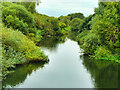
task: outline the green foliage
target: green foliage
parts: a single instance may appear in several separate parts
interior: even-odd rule
[[[27,61],[22,53],[23,52],[17,52],[10,46],[5,46],[4,48],[3,46],[2,53],[2,64],[1,62],[2,68],[2,76],[4,80],[5,78],[5,76],[12,72],[13,68],[15,68],[15,65],[18,64],[22,64],[26,62],[27,62]]]
[[[110,57],[111,52],[104,46],[101,46],[97,47],[97,48],[95,52],[95,55],[101,57],[107,57],[109,55]]]
[[[69,17],[70,15],[70,20],[74,19],[75,18],[85,19],[84,18],[84,17],[83,13],[71,13],[73,14],[68,14]]]
[[[119,30],[120,26],[119,23],[120,19],[119,16],[120,14],[118,13],[119,9],[118,6],[119,8],[119,3],[105,3],[106,7],[105,6],[103,15],[99,14],[101,15],[98,14],[96,15],[92,22],[92,29],[94,33],[95,31],[95,34],[100,36],[101,44],[101,45],[105,45],[114,53],[119,53],[117,52],[115,51],[119,51],[120,49],[117,48],[120,48],[120,40],[119,36],[120,28]]]
[[[71,29],[68,27],[67,26],[65,23],[59,22],[59,27],[60,25],[59,32],[60,36],[61,34],[64,35],[69,33],[67,32]]]
[[[85,30],[92,30],[90,29],[91,25],[91,20],[94,15],[94,14],[87,17],[85,17],[79,26],[79,31],[80,33]]]
[[[15,67],[15,65],[20,64],[29,63],[27,62],[34,61],[45,61],[49,58],[46,56],[45,56],[43,51],[41,51],[41,49],[39,47],[35,46],[35,45],[31,40],[27,38],[28,37],[24,35],[19,31],[15,31],[9,28],[9,29],[4,27],[3,25],[2,27],[2,46],[3,44],[2,49],[2,58],[0,64],[1,66],[2,64],[2,75],[1,74],[0,76],[2,76],[2,78],[5,79],[5,78],[9,73],[13,72],[13,70]],[[31,36],[34,36],[33,32],[32,34],[31,32]],[[36,33],[38,34],[41,32]]]
[[[48,16],[36,13],[37,14],[33,14],[34,17],[35,27],[38,29],[44,30],[47,25],[46,25],[48,22],[50,18],[49,16],[48,18]]]
[[[108,48],[104,46],[101,46],[97,47],[97,48],[95,52],[95,56],[93,56],[97,59],[111,60],[117,61],[115,62],[120,62],[119,59],[120,61],[120,59],[119,55],[113,55],[111,51],[108,49],[106,49]]]
[[[71,22],[71,30],[74,31],[79,31],[79,26],[82,21],[82,20],[78,18],[74,18]]]
[[[106,6],[104,3],[105,2],[99,2],[99,7],[98,8],[94,8],[96,9],[94,10],[96,14],[103,14],[104,12],[104,10]]]
[[[68,26],[70,25],[70,16],[61,16],[57,19],[64,23]]]
[[[25,57],[28,61],[32,61],[30,60],[36,61],[47,60],[47,58],[44,54],[43,51],[41,51],[39,47],[35,46],[35,44],[33,42],[20,32],[18,31],[10,30],[12,29],[3,28],[2,33],[2,44],[4,45],[11,46],[14,50],[18,52],[22,52]]]
[[[91,25],[91,30],[89,32],[86,30],[81,33],[80,34],[78,40],[81,45],[82,48],[84,49],[85,53],[94,55],[96,59],[97,58],[100,59],[113,60],[119,62],[120,60],[120,54],[119,56],[120,48],[120,36],[119,38],[120,34],[120,12],[119,14],[120,6],[119,8],[120,2],[107,2],[105,3],[99,3],[99,7],[94,11],[96,12],[94,17],[93,17],[91,21],[87,20],[91,23],[90,27]],[[86,33],[87,32],[89,33]]]
[[[67,25],[64,23],[60,22],[59,25],[61,29],[64,29]]]
[[[35,7],[36,3],[34,2],[16,2],[16,4],[19,4],[25,7],[28,11],[32,13],[36,13]]]
[[[50,21],[51,25],[52,23],[52,28],[54,31],[58,31],[59,29],[59,22],[57,18],[51,18]]]
[[[53,36],[54,35],[54,31],[53,28],[56,29],[56,26],[55,26],[51,23],[52,21],[50,23],[51,17],[49,17],[45,15],[38,14],[34,14],[35,27],[37,28],[37,33],[38,31],[41,32],[42,37],[43,36]]]
[[[99,38],[99,36],[96,36],[94,33],[90,33],[92,32],[87,30],[83,32],[79,35],[78,40],[79,40],[79,44],[81,45],[81,48],[83,48],[85,53],[89,54],[93,54],[95,52],[93,51],[97,49],[96,48],[99,44],[100,43]]]
[[[67,30],[64,29],[68,26],[66,24],[58,20],[58,18],[50,17],[46,15],[38,14],[34,14],[35,27],[37,28],[37,31],[40,31],[42,36],[50,37],[53,36],[59,35],[63,35],[67,33]]]
[[[48,57],[44,55],[43,51],[41,51],[39,47],[35,46],[36,45],[32,42],[39,42],[37,41],[41,40],[41,30],[36,30],[38,29],[34,28],[34,20],[33,16],[28,10],[28,8],[26,9],[23,4],[23,6],[21,5],[17,5],[21,3],[15,3],[6,2],[2,3],[2,20],[5,26],[9,27],[7,28],[6,29],[3,25],[2,28],[2,40],[3,48],[2,52],[3,54],[2,61],[0,63],[2,66],[2,76],[4,80],[6,76],[7,75],[12,72],[15,67],[15,65],[19,64],[23,64],[32,61],[45,61],[49,58]],[[21,33],[27,34],[27,36],[26,36]],[[12,28],[14,29],[11,29]],[[14,31],[15,30],[17,31]],[[31,39],[28,39],[29,38]],[[34,41],[31,41],[32,40]]]
[[[27,34],[28,33],[30,28],[33,28],[34,24],[34,20],[32,15],[29,11],[28,13],[27,9],[23,6],[12,3],[8,2],[10,3],[6,2],[3,2],[5,3],[2,3],[2,20],[5,24],[7,27],[12,27],[13,29],[17,29],[21,31],[25,34]]]
[[[65,30],[70,31],[71,29],[71,27],[66,27]]]
[[[41,30],[37,30],[35,34],[34,33],[30,33],[27,35],[29,39],[30,38],[33,42],[34,40],[35,45],[36,44],[42,40],[43,36],[42,35],[42,31]]]

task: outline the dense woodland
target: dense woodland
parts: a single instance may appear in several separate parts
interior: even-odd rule
[[[12,72],[16,65],[36,61],[48,62],[48,58],[45,54],[44,56],[44,51],[40,50],[40,48],[37,44],[44,40],[44,37],[53,38],[57,37],[61,37],[69,34],[70,33],[76,33],[75,36],[76,40],[84,51],[84,53],[90,55],[90,57],[97,59],[107,60],[111,60],[116,62],[120,62],[120,54],[119,56],[120,48],[120,2],[100,2],[98,8],[95,8],[95,12],[94,14],[87,17],[86,17],[81,13],[73,13],[66,16],[61,16],[57,18],[55,17],[50,17],[46,15],[40,14],[36,12],[35,7],[37,4],[34,2],[21,2],[17,3],[7,2],[3,2],[2,5],[2,23],[0,23],[0,25],[2,28],[2,56],[3,54],[2,60],[0,63],[2,66],[2,76],[5,80],[6,75],[7,75]]]

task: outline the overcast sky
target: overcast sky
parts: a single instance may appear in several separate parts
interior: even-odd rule
[[[60,17],[58,16],[64,15],[64,16],[69,14],[72,13],[76,13],[80,12],[84,14],[85,16],[89,16],[89,15],[94,13],[94,8],[97,7],[98,7],[98,0],[41,0],[41,4],[40,2],[39,6],[36,6],[36,9],[38,13],[45,14],[49,16]]]

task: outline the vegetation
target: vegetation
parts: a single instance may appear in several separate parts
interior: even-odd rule
[[[70,15],[70,20],[74,19],[75,18],[85,19],[84,18],[84,17],[83,13],[71,13],[73,14],[68,14],[69,17]]]
[[[35,6],[35,2],[16,2],[14,3],[19,4],[25,7],[28,11],[32,13],[36,13]]]
[[[40,36],[40,33],[42,37],[50,37],[59,35],[59,36],[67,34],[68,30],[64,29],[66,28],[66,24],[61,22],[59,22],[58,18],[50,17],[46,15],[38,14],[39,13],[35,14],[34,15],[35,26],[37,29],[37,33],[40,32],[38,36]]]
[[[120,16],[120,12],[119,14],[120,6],[119,8],[120,2],[103,2],[105,3],[101,2],[99,3],[99,7],[95,9],[95,15],[90,16],[87,18],[91,18],[92,16],[92,19],[88,19],[87,22],[85,21],[88,24],[84,24],[86,25],[90,26],[92,28],[88,28],[84,29],[85,25],[83,24],[80,25],[80,29],[82,33],[80,33],[78,37],[78,41],[80,45],[84,50],[84,51],[86,54],[90,54],[97,59],[112,60],[117,61],[115,62],[120,62],[120,54],[119,56],[120,48]]]
[[[43,51],[41,51],[39,47],[35,46],[35,44],[29,39],[19,31],[15,31],[11,29],[5,28],[3,26],[2,31],[2,39],[3,51],[2,49],[3,54],[2,65],[3,76],[5,76],[10,72],[11,68],[14,68],[16,64],[21,64],[32,61],[40,61],[42,60],[47,61],[47,56],[44,55]]]
[[[35,2],[14,2],[16,3],[8,2],[2,2],[2,23],[0,24],[2,28],[2,53],[3,55],[2,60],[0,63],[2,66],[2,75],[3,79],[10,73],[12,72],[16,65],[21,64],[27,63],[32,61],[48,61],[48,57],[44,55],[44,53],[45,52],[41,51],[40,47],[36,46],[40,42],[42,41],[44,37],[50,37],[61,36],[68,34],[70,27],[66,27],[68,26],[63,22],[59,21],[58,18],[52,17],[46,16],[48,15],[39,14],[36,12],[35,7]]]
[[[18,2],[14,3],[10,2],[3,2],[1,7],[0,8],[2,8],[2,21],[3,21],[0,25],[1,27],[2,25],[2,51],[3,55],[2,60],[0,63],[2,67],[3,78],[11,72],[15,67],[15,65],[22,64],[32,61],[47,61],[48,57],[44,55],[44,53],[37,45],[43,41],[44,37],[53,38],[57,36],[61,37],[61,38],[57,38],[58,41],[62,41],[62,36],[63,37],[69,34],[72,35],[75,35],[80,46],[84,51],[85,54],[88,54],[97,59],[114,60],[112,61],[120,62],[120,54],[119,56],[120,48],[120,6],[120,2],[101,2],[99,3],[99,7],[95,9],[95,14],[86,17],[81,13],[73,13],[66,16],[61,16],[58,18],[53,17],[49,17],[49,16],[37,13],[35,9],[35,2]],[[75,33],[71,34],[71,32]],[[49,41],[52,42],[54,41]],[[45,42],[48,43],[50,42]]]
[[[33,30],[34,25],[34,21],[33,17],[31,13],[27,11],[27,9],[23,6],[11,3],[12,2],[6,3],[6,2],[2,4],[2,20],[8,28],[12,27],[12,28],[17,30],[17,29],[25,34],[28,34],[31,30],[32,28]]]
[[[10,29],[2,28],[2,44],[7,48],[6,46],[10,46],[15,50],[19,52],[22,52],[26,58],[26,59],[31,60],[43,60],[41,59],[45,60],[43,59],[47,60],[46,59],[43,54],[43,52],[41,52],[39,47],[35,46],[35,44],[33,42],[20,32],[19,31],[15,31]]]
[[[33,40],[36,40],[37,42],[36,38],[38,39],[42,36],[37,37],[38,34],[39,36],[41,32],[36,30],[36,28],[34,22],[34,17],[32,13],[34,13],[35,12],[30,12],[34,8],[30,9],[29,9],[23,6],[28,5],[29,1],[28,3],[24,3],[24,5],[21,4],[23,3],[15,3],[7,2],[3,2],[2,5],[2,19],[3,23],[0,24],[0,25],[2,28],[2,36],[1,35],[0,37],[2,37],[2,56],[3,55],[2,59],[0,63],[2,66],[2,76],[4,80],[6,76],[7,75],[12,72],[16,65],[21,64],[27,63],[33,61],[47,61],[48,57],[44,55],[44,53],[45,52],[41,51],[40,47],[36,46]],[[29,36],[34,36],[34,38],[32,37]]]
[[[59,19],[57,20],[59,20],[64,23],[67,25],[65,26],[70,26],[70,16],[61,16],[57,18]]]
[[[82,20],[78,18],[74,18],[73,20],[72,18],[71,25],[71,30],[74,31],[78,32],[79,30],[79,26],[82,21]]]
[[[93,15],[89,15],[89,16],[84,18],[82,22],[80,23],[79,27],[79,31],[80,33],[85,30],[91,30],[91,23],[92,25],[91,20],[94,15],[93,13]]]

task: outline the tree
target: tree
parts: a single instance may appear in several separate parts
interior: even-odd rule
[[[79,26],[82,21],[82,20],[78,18],[74,18],[71,22],[71,30],[74,31],[79,31]]]
[[[70,17],[69,16],[65,16],[61,18],[61,22],[65,23],[68,27],[70,24]]]
[[[82,45],[83,48],[86,53],[87,51],[87,54],[91,54],[94,55],[95,58],[100,59],[114,60],[118,62],[120,62],[119,59],[120,61],[120,54],[119,56],[120,48],[120,11],[119,13],[120,9],[120,2],[101,2],[103,3],[99,3],[99,7],[97,8],[95,12],[96,12],[94,17],[92,18],[91,23],[91,30],[89,31],[87,30],[82,32],[79,36],[79,37],[83,37],[81,39],[79,38],[81,40],[79,40]]]
[[[2,7],[3,5],[2,10],[2,20],[5,24],[7,27],[12,27],[13,29],[17,29],[21,31],[25,34],[27,34],[28,31],[29,33],[29,29],[34,27],[34,21],[33,17],[31,13],[27,11],[27,9],[23,6],[12,3],[4,2],[6,3],[2,3]]]
[[[55,31],[59,30],[59,22],[57,18],[52,18],[51,17],[50,22],[52,25],[52,29]]]
[[[85,17],[79,26],[80,32],[79,30],[80,33],[85,30],[91,30],[90,26],[91,28],[91,21],[95,14],[92,15],[87,16],[89,17]]]
[[[16,4],[19,4],[25,7],[28,11],[32,13],[36,13],[35,6],[35,2],[16,2]]]
[[[71,13],[73,14],[68,14],[69,17],[70,15],[70,20],[75,19],[73,18],[78,18],[83,19],[84,17],[83,13]]]

